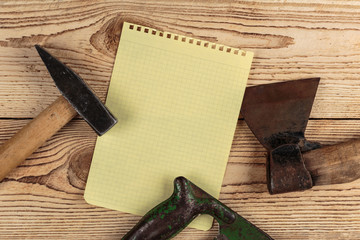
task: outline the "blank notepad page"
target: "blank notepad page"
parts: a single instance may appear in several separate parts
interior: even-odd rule
[[[218,199],[233,138],[251,64],[253,53],[198,40],[129,23],[124,23],[107,98],[106,105],[118,119],[118,123],[107,133],[97,140],[85,193],[85,200],[92,204],[142,216],[173,193],[173,180],[178,176],[184,176]],[[191,226],[201,229],[210,229],[213,219],[205,215],[194,220]]]

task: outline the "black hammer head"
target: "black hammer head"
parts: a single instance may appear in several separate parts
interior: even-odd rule
[[[249,87],[246,89],[244,99],[242,104],[241,113],[250,129],[261,143],[268,151],[267,171],[268,187],[270,193],[280,193],[292,191],[304,190],[312,187],[312,179],[304,164],[301,153],[310,150],[321,147],[319,143],[310,142],[306,140],[304,134],[313,103],[320,78],[313,78]]]
[[[35,47],[47,68],[56,85],[62,94],[70,103],[78,113],[79,115],[83,117],[99,136],[101,136],[117,123],[116,119],[80,77],[68,67],[51,55],[45,50],[37,45]]]

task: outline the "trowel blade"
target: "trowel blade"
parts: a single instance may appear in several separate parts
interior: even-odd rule
[[[249,87],[246,89],[244,99],[242,104],[241,113],[250,129],[265,148],[269,151],[283,144],[298,143],[300,139],[304,139],[304,134],[315,96],[320,78],[310,78],[264,85]]]

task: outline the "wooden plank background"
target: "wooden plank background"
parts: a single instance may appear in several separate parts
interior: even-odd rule
[[[79,73],[104,100],[107,92],[122,22],[127,21],[253,51],[255,55],[248,86],[311,77],[322,77],[306,134],[309,140],[319,141],[324,144],[332,144],[360,137],[360,1],[259,0],[253,1],[228,1],[216,0],[202,1],[174,0],[150,1],[140,0],[122,1],[18,0],[14,1],[0,1],[0,145],[4,142],[54,100],[59,94],[34,48],[33,44],[40,44]],[[140,217],[89,205],[83,200],[83,192],[94,146],[97,135],[78,117],[47,142],[20,167],[13,171],[0,185],[0,239],[119,239],[138,221]],[[272,196],[267,193],[265,181],[265,150],[257,141],[240,117],[237,127],[220,198],[224,203],[267,232],[275,239],[360,239],[360,180],[347,184],[317,187],[301,193],[290,193]],[[211,239],[216,236],[217,228],[216,224],[210,232],[187,229],[174,239]]]

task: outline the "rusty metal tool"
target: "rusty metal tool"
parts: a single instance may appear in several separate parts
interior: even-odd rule
[[[116,124],[117,120],[96,96],[81,78],[68,67],[66,66],[38,45],[35,45],[36,49],[47,68],[56,85],[63,95],[59,97],[53,103],[39,114],[36,118],[31,121],[18,132],[9,140],[0,146],[0,181],[2,181],[11,170],[19,165],[47,140],[59,130],[74,117],[77,113],[84,118],[99,136],[103,134]]]
[[[314,185],[324,185],[350,182],[360,177],[360,140],[355,140],[344,143],[323,147],[320,143],[307,141],[305,137],[305,131],[319,82],[320,78],[313,78],[249,87],[246,89],[241,111],[246,123],[259,141],[268,150],[267,163],[267,183],[269,192],[273,194],[305,190],[310,188]]]
[[[176,235],[185,228],[193,220],[200,214],[208,214],[214,217],[219,224],[219,235],[213,240],[271,240],[272,238],[264,232],[213,197],[184,177],[177,177],[174,181],[174,191],[171,197],[158,205],[147,213],[143,217],[121,240],[163,240],[170,239]]]

